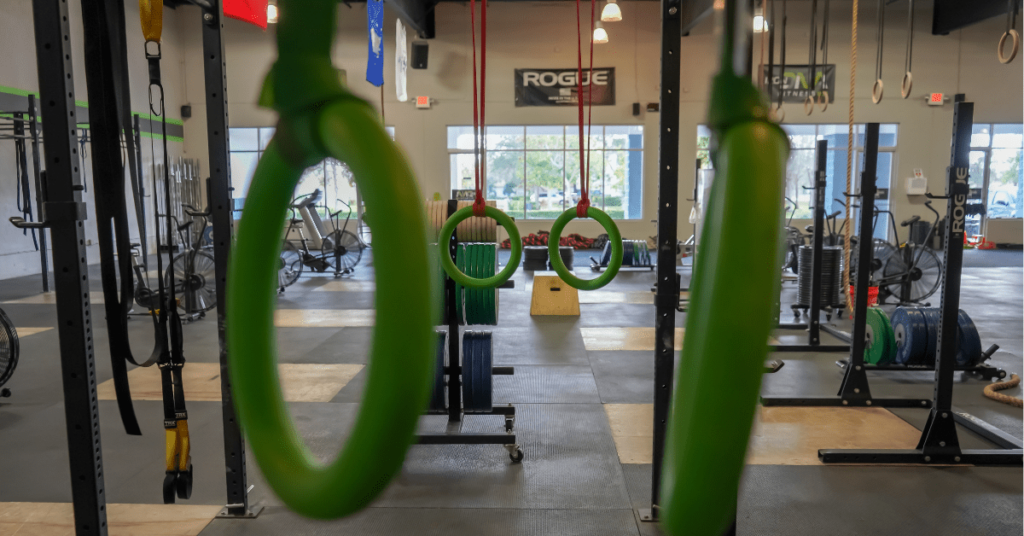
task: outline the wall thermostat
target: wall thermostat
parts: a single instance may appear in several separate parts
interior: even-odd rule
[[[920,169],[914,169],[914,176],[906,179],[906,191],[907,195],[923,195],[927,193],[927,178],[923,176],[923,171]]]

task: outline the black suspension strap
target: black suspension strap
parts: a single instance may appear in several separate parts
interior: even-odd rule
[[[28,171],[25,129],[24,125],[27,120],[27,114],[25,119],[15,121],[14,126],[15,143],[16,189],[16,198],[17,208],[25,221],[32,222],[33,218],[31,194]],[[35,250],[40,250],[34,228],[23,228],[23,237],[31,233]]]
[[[772,98],[772,93],[775,87],[774,69],[775,65],[775,56],[774,52],[775,46],[775,8],[773,0],[766,0],[767,4],[765,13],[768,18],[768,65],[767,88],[766,92],[768,101],[771,102]]]
[[[787,6],[787,0],[782,0],[782,15],[781,24],[782,22],[780,41],[780,78],[778,100],[776,110],[776,116],[779,123],[783,122],[785,118],[785,113],[783,109],[783,103],[785,91],[786,65],[786,46]]]
[[[809,116],[814,111],[816,98],[815,94],[817,83],[817,68],[816,64],[817,58],[817,10],[818,0],[811,0],[811,12],[809,38],[809,55],[808,64],[810,68],[810,79],[808,83],[809,94],[805,97],[804,104],[804,112]]]
[[[884,45],[885,0],[878,0],[877,23],[876,71],[875,69],[876,79],[872,89],[872,102],[876,104],[882,101],[884,90],[884,85],[882,79],[882,65]]]
[[[829,100],[827,82],[828,48],[829,33],[830,5],[830,0],[824,0],[821,44],[823,73],[822,74],[822,89],[818,95],[818,103],[822,112],[827,111]]]
[[[83,0],[83,19],[87,82],[91,118],[89,135],[93,153],[92,163],[102,281],[113,376],[119,411],[126,433],[133,435],[142,435],[133,407],[127,373],[127,362],[139,366],[150,366],[156,362],[152,359],[139,363],[132,354],[128,333],[128,314],[132,306],[134,283],[131,262],[131,243],[125,198],[124,178],[126,165],[122,157],[122,131],[130,122],[130,93],[127,83],[127,51],[123,0]]]

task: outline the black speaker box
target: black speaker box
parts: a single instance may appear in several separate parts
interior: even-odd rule
[[[411,59],[410,65],[414,69],[426,69],[428,65],[428,43],[424,42],[412,42]]]

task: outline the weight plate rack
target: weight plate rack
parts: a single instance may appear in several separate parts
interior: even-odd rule
[[[442,271],[439,275],[444,288],[440,298],[444,312],[443,323],[447,329],[439,332],[437,342],[434,387],[427,413],[448,415],[445,431],[416,435],[419,445],[464,444],[488,444],[504,446],[514,464],[522,461],[524,456],[514,432],[516,409],[513,405],[493,406],[493,375],[514,375],[514,367],[493,367],[492,333],[467,330],[460,341],[458,326],[479,321],[493,325],[497,323],[498,289],[468,289],[458,285]],[[460,243],[459,233],[453,233],[447,253],[452,256],[460,270],[473,277],[486,277],[494,274],[497,268],[497,246],[495,241]],[[488,433],[468,433],[461,430],[466,415],[499,415],[504,417],[504,432]],[[432,205],[428,202],[428,218],[448,218],[460,208],[457,201],[447,201],[445,205]],[[510,281],[499,288],[514,288],[514,283]]]

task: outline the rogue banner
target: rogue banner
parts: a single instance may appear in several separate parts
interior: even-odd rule
[[[533,106],[576,106],[578,102],[577,69],[515,69],[515,103],[516,107]],[[588,95],[592,90],[592,105],[615,105],[615,68],[594,68],[591,85],[591,71],[583,70],[583,103],[587,102]]]
[[[816,66],[813,85],[811,81],[811,67],[807,65],[786,65],[784,76],[779,65],[774,66],[772,77],[771,103],[778,102],[781,78],[781,89],[783,93],[783,102],[790,103],[803,103],[808,95],[813,92],[816,97],[824,90],[830,103],[834,102],[835,82],[835,64]],[[769,84],[768,73],[764,72],[763,76],[765,87]]]

